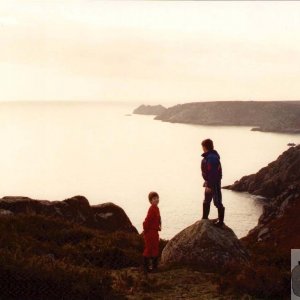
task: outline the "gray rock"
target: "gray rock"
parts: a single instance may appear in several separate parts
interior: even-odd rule
[[[260,242],[267,239],[269,236],[270,238],[270,233],[269,228],[265,227],[263,227],[259,232],[257,237],[257,241]]]
[[[132,224],[130,220],[122,208],[110,202],[105,203],[91,206],[93,212],[97,223],[102,228],[105,230],[110,231],[114,231],[118,229],[119,228],[121,228],[126,231],[138,233],[136,229]]]
[[[139,233],[133,225],[123,209],[112,203],[107,203],[91,206],[88,201],[84,196],[78,195],[61,201],[38,200],[20,196],[7,196],[0,199],[0,215],[9,214],[18,214],[20,213],[25,214],[38,215],[38,214],[66,219],[70,221],[90,227],[110,232],[119,231],[123,231],[135,233]]]
[[[296,229],[299,223],[299,218],[297,214],[300,208],[299,202],[300,188],[300,144],[286,150],[274,161],[262,168],[255,174],[251,174],[243,177],[230,186],[226,186],[227,189],[243,192],[247,192],[253,195],[259,195],[265,197],[264,201],[263,212],[258,221],[258,225],[250,231],[247,236],[242,239],[245,245],[254,245],[252,243],[268,241],[268,244],[274,243],[286,251],[286,247],[292,243],[292,238],[289,232],[291,228],[291,223]],[[298,237],[296,233],[294,236],[296,246],[298,242]]]
[[[277,159],[261,169],[255,174],[244,176],[239,180],[234,182],[232,185],[227,186],[225,188],[237,191],[248,192],[254,195],[259,195],[271,199],[285,194],[284,200],[291,195],[293,197],[300,192],[300,145],[290,148],[282,153]]]
[[[285,200],[284,200],[280,206],[279,211],[277,214],[277,218],[278,218],[282,217],[285,213],[285,210],[289,207],[290,201],[292,198],[293,200],[293,195],[291,195]]]
[[[225,264],[233,262],[236,263],[248,263],[249,255],[247,251],[241,244],[234,232],[229,227],[225,226],[221,228],[214,226],[212,220],[200,220],[183,230],[170,240],[165,247],[162,253],[161,262],[163,265],[182,264],[203,266],[204,268],[217,269]]]
[[[11,215],[14,213],[12,211],[4,209],[0,209],[0,215]]]

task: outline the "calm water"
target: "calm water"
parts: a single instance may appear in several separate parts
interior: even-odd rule
[[[124,105],[93,103],[61,103],[52,103],[0,104],[0,129],[1,145],[0,163],[1,171],[0,186],[1,196],[12,195],[21,195],[38,199],[61,200],[79,194],[86,196],[91,204],[96,204],[110,201],[122,206],[139,231],[148,208],[147,193],[152,190],[158,191],[161,199],[160,206],[163,224],[162,238],[171,238],[179,231],[201,218],[202,210],[203,190],[200,170],[201,152],[201,140],[208,137],[212,138],[220,154],[223,167],[223,185],[230,184],[244,175],[256,172],[261,168],[278,157],[287,147],[288,142],[300,143],[300,135],[251,132],[248,127],[202,126],[167,123],[153,120],[153,116],[132,115],[128,116],[124,115],[132,112],[136,105]],[[249,230],[256,225],[262,210],[259,201],[249,195],[223,190],[223,199],[226,210],[225,221],[233,229],[239,237],[246,235]],[[217,210],[212,206],[211,217],[217,217]]]

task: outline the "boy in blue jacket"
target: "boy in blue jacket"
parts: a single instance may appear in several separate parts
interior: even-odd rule
[[[203,215],[202,219],[208,219],[210,208],[212,198],[214,203],[218,210],[218,220],[214,225],[222,227],[224,223],[224,218],[225,208],[222,203],[221,183],[222,175],[222,167],[220,161],[220,156],[214,148],[213,141],[210,139],[206,139],[202,141],[202,147],[204,152],[202,155],[201,169],[203,178],[205,181],[203,186],[205,187],[205,195],[203,203]]]

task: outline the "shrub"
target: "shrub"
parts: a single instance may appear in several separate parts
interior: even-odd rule
[[[10,216],[0,216],[0,286],[2,299],[53,299],[57,298],[70,299],[105,299],[118,299],[119,297],[113,290],[111,283],[110,269],[141,265],[141,259],[142,239],[136,234],[122,232],[114,233],[108,233],[93,229],[58,218],[39,215],[20,215]]]

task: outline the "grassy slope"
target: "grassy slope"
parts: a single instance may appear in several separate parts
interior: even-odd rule
[[[59,219],[36,215],[20,215],[16,216],[0,216],[0,299],[53,299],[57,298],[72,299],[202,299],[273,299],[287,292],[282,287],[282,280],[287,279],[279,272],[287,263],[272,249],[251,249],[257,252],[251,266],[242,270],[237,266],[232,266],[228,269],[222,269],[217,273],[211,273],[195,268],[180,267],[167,269],[162,269],[159,273],[151,274],[146,278],[141,271],[141,255],[143,248],[143,241],[139,235],[121,232],[107,234],[95,229],[88,228]],[[266,259],[266,250],[273,254]],[[166,242],[161,241],[161,251]],[[243,296],[250,294],[254,297]]]
[[[156,274],[149,274],[149,278],[145,278],[140,267],[142,262],[143,241],[139,235],[119,232],[109,234],[58,218],[47,217],[39,215],[29,215],[21,214],[17,216],[0,216],[0,299],[53,299],[57,298],[72,299],[165,299],[184,297],[191,299],[210,299],[224,299],[219,296],[217,286],[211,280],[215,275],[186,268],[165,269]],[[162,250],[166,242],[162,240],[160,245]]]
[[[112,279],[110,275],[110,270],[130,266],[140,266],[140,253],[142,249],[142,242],[139,236],[135,234],[121,233],[108,234],[71,223],[64,220],[37,215],[20,215],[16,216],[0,216],[0,276],[1,296],[5,299],[54,299],[59,296],[65,299],[103,299],[110,297],[118,299],[112,288]]]

